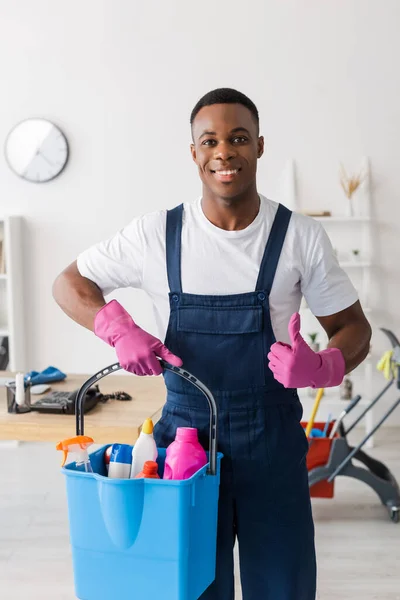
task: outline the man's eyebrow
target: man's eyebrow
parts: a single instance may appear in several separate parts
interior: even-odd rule
[[[232,134],[232,133],[245,132],[250,136],[250,132],[244,127],[237,127],[233,129],[229,132]],[[199,136],[199,140],[200,139],[205,136],[210,135],[217,135],[215,131],[206,130]]]
[[[199,139],[200,139],[205,136],[208,135],[216,135],[216,132],[212,131],[209,131],[207,130],[203,132],[199,137]]]
[[[236,133],[241,131],[246,132],[250,137],[250,132],[244,127],[238,127],[231,130],[231,133]]]

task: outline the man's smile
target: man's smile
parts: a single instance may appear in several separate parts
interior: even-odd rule
[[[221,168],[216,170],[210,169],[211,173],[215,176],[215,178],[222,182],[227,183],[233,181],[237,176],[241,170],[241,168],[228,169],[226,168]]]

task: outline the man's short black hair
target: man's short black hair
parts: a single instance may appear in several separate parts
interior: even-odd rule
[[[192,125],[198,113],[203,107],[218,104],[240,104],[246,107],[251,113],[258,127],[259,123],[259,114],[256,106],[246,95],[234,89],[228,88],[218,88],[207,93],[198,101],[192,111],[190,119],[190,124]]]

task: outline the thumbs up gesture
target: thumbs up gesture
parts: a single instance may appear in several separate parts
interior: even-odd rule
[[[294,313],[289,322],[288,329],[291,345],[280,342],[273,343],[268,354],[269,366],[275,379],[286,388],[299,388],[310,387],[315,388],[330,387],[340,385],[345,375],[345,362],[341,351],[336,348],[330,348],[317,353],[313,351],[300,334],[300,314]]]

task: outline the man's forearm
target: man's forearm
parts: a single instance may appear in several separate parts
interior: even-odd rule
[[[75,262],[66,269],[58,276],[53,285],[53,297],[62,309],[68,316],[81,325],[92,331],[94,330],[94,323],[95,317],[98,312],[105,304],[105,300],[103,294],[96,284],[86,278],[81,276]]]
[[[355,369],[367,356],[370,348],[371,328],[369,323],[364,314],[359,301],[344,310],[332,315],[317,318],[327,333],[329,341],[328,348],[338,348],[342,353],[345,361],[346,373]]]
[[[356,368],[367,356],[369,352],[371,335],[371,329],[368,322],[355,323],[346,325],[339,330],[330,338],[328,348],[337,348],[341,350],[346,364],[346,373],[348,373]]]

